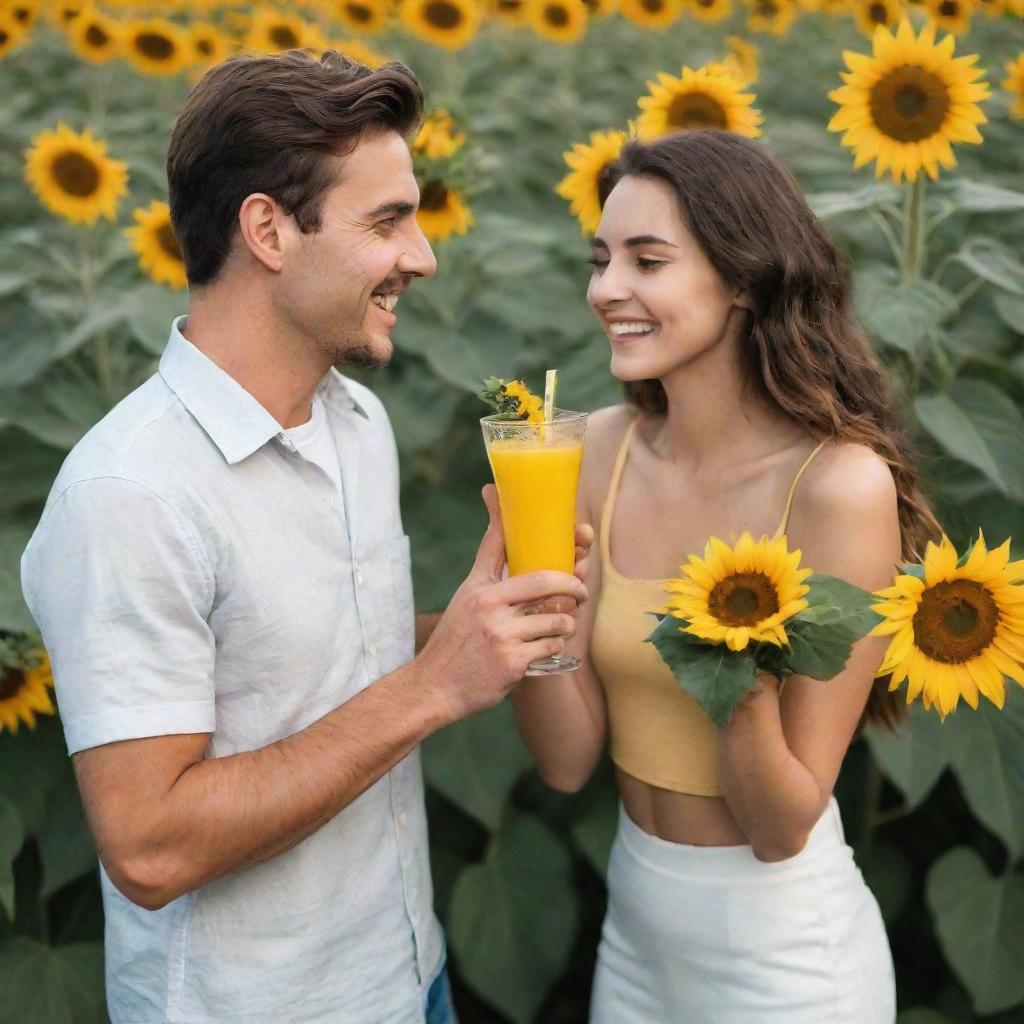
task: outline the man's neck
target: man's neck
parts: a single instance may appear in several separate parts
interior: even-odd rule
[[[288,329],[276,317],[265,296],[254,290],[232,286],[225,282],[191,293],[187,322],[182,333],[185,338],[240,384],[286,429],[306,423],[310,417],[312,400],[318,386],[331,365],[330,359],[299,338],[292,338]]]

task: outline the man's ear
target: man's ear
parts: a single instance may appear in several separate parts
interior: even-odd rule
[[[242,243],[251,255],[269,270],[279,272],[282,267],[282,254],[288,228],[286,223],[288,219],[276,201],[266,194],[255,193],[246,197],[239,210],[239,226]]]

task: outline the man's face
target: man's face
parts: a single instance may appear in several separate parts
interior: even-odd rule
[[[348,156],[335,160],[339,169],[338,181],[324,196],[321,231],[312,234],[290,233],[274,298],[276,312],[334,362],[370,366],[384,365],[394,352],[389,333],[397,322],[395,303],[413,277],[433,275],[437,267],[433,254],[414,216],[420,199],[407,143],[396,132],[387,131],[365,136]]]

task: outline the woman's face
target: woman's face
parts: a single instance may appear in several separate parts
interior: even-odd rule
[[[589,304],[608,335],[612,354],[610,368],[613,375],[623,381],[662,379],[724,342],[733,343],[744,325],[746,302],[736,290],[725,283],[702,251],[680,215],[672,189],[661,179],[625,177],[614,187],[605,204],[594,245],[594,268],[587,294]]]

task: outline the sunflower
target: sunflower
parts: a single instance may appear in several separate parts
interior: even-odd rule
[[[7,3],[0,4],[0,8],[6,16],[10,18],[23,32],[28,33],[36,22],[40,10],[40,6],[37,0],[7,0]]]
[[[619,131],[593,132],[588,143],[575,143],[571,151],[563,153],[563,159],[571,170],[554,189],[556,193],[570,202],[570,212],[578,218],[584,234],[595,234],[600,221],[601,209],[598,190],[602,177],[609,166],[616,160],[627,137],[625,132]]]
[[[758,126],[763,122],[760,112],[752,107],[756,96],[741,91],[741,87],[730,74],[708,72],[706,68],[694,70],[684,67],[679,78],[660,72],[657,83],[648,82],[649,95],[639,98],[638,105],[643,112],[636,122],[636,132],[645,142],[672,131],[707,127],[730,130],[748,137],[757,137],[760,133]]]
[[[350,40],[338,40],[331,42],[330,46],[338,52],[371,68],[378,68],[389,62],[390,58],[384,56],[367,46],[359,40]]]
[[[0,10],[0,59],[2,59],[19,46],[25,40],[27,33],[23,31],[14,19],[5,11]]]
[[[672,25],[682,14],[682,0],[619,0],[619,13],[632,23],[650,30],[657,30]]]
[[[1004,66],[1008,76],[1001,83],[1001,87],[1011,95],[1013,102],[1009,112],[1011,117],[1024,120],[1024,50],[1013,60],[1007,61]]]
[[[615,12],[618,8],[618,0],[582,0],[587,11],[590,17],[603,18],[608,16]]]
[[[901,7],[900,0],[859,0],[853,9],[854,19],[859,29],[868,37],[872,37],[876,27],[881,26],[889,28],[897,24],[901,16]]]
[[[465,140],[465,133],[456,130],[454,120],[446,110],[438,107],[425,118],[412,147],[414,152],[421,153],[429,159],[436,160],[452,156],[461,146]]]
[[[32,139],[32,147],[26,151],[25,178],[47,210],[73,223],[94,224],[101,215],[110,220],[115,220],[117,204],[127,191],[127,165],[107,156],[105,143],[92,137],[90,133],[76,133],[61,121],[55,130],[42,132]]]
[[[936,28],[957,35],[963,35],[969,31],[973,8],[973,0],[926,0],[925,5]]]
[[[51,22],[59,28],[64,28],[74,21],[89,6],[86,0],[53,0],[47,10],[47,15]]]
[[[532,28],[536,35],[554,42],[569,44],[577,41],[586,29],[588,17],[587,9],[582,0],[526,0],[524,11],[526,23]]]
[[[290,14],[280,9],[262,9],[254,13],[244,42],[250,49],[264,53],[274,53],[292,49],[312,48],[314,41],[314,35],[311,25],[299,16]]]
[[[732,75],[743,87],[749,85],[756,81],[759,76],[760,70],[759,49],[757,45],[737,36],[729,36],[725,39],[727,51],[726,55],[718,65]]]
[[[877,674],[891,674],[889,688],[894,691],[906,680],[908,704],[920,694],[926,707],[936,706],[942,718],[955,709],[961,696],[974,709],[978,704],[979,692],[1000,708],[1005,700],[1005,675],[1024,685],[1024,585],[1024,561],[1009,562],[1010,540],[989,552],[981,534],[965,559],[958,560],[956,549],[944,535],[938,545],[929,542],[922,565],[896,577],[892,586],[877,593],[882,600],[872,608],[885,618],[871,633],[893,637]]]
[[[977,9],[982,10],[987,17],[992,18],[998,18],[1003,16],[1006,12],[1008,8],[1007,0],[977,0]]]
[[[955,164],[951,142],[981,143],[982,137],[976,126],[987,121],[977,102],[990,96],[988,84],[975,82],[984,72],[973,68],[977,54],[953,59],[954,41],[952,35],[935,44],[933,26],[927,23],[916,38],[909,21],[904,18],[894,34],[879,26],[873,38],[873,57],[848,51],[843,54],[851,71],[840,73],[846,85],[830,92],[828,97],[841,106],[827,127],[833,131],[845,131],[841,144],[854,149],[856,169],[875,159],[877,178],[890,169],[897,184],[904,175],[913,182],[922,167],[932,179],[937,179],[939,163],[950,170]]]
[[[465,234],[473,224],[473,217],[460,192],[437,181],[428,181],[422,187],[420,193],[420,203],[417,213],[417,222],[429,241],[444,240],[454,234]]]
[[[183,289],[187,284],[185,267],[180,248],[173,232],[168,203],[154,200],[147,208],[136,209],[133,214],[136,226],[125,229],[125,234],[130,240],[138,256],[140,266],[155,282]]]
[[[387,0],[337,0],[333,9],[336,19],[349,31],[362,34],[377,34],[385,28],[389,19],[390,7]]]
[[[525,0],[489,0],[487,10],[495,19],[503,24],[511,26],[519,26],[525,24]]]
[[[54,684],[50,662],[45,650],[30,651],[20,664],[0,666],[0,731],[6,727],[12,734],[17,733],[22,722],[30,729],[36,728],[36,714],[52,715],[56,713],[50,692]]]
[[[668,581],[665,589],[671,594],[666,611],[686,623],[680,630],[714,643],[724,643],[731,651],[743,650],[751,643],[769,643],[780,646],[788,643],[784,622],[809,606],[805,598],[810,588],[802,582],[813,573],[811,569],[799,569],[800,551],[788,552],[785,537],[754,539],[745,531],[733,549],[716,537],[710,538],[702,559],[695,555],[689,555],[689,563],[681,566],[682,578]]]
[[[745,0],[749,10],[746,25],[749,30],[755,32],[766,32],[779,37],[786,35],[797,16],[797,7],[794,0]]]
[[[722,21],[732,13],[732,0],[687,0],[687,8],[698,21],[713,24]]]
[[[530,423],[540,423],[544,421],[543,399],[533,394],[521,380],[515,380],[504,384],[502,390],[505,395],[512,397],[515,401],[515,413],[526,419]]]
[[[226,58],[234,49],[233,41],[212,23],[196,21],[189,24],[187,31],[193,63],[203,67],[211,67]]]
[[[187,35],[179,26],[165,19],[153,18],[125,24],[123,42],[123,54],[136,69],[146,74],[161,76],[175,75],[192,62],[193,50]]]
[[[448,50],[457,50],[462,48],[477,34],[482,18],[482,10],[475,0],[401,0],[398,10],[400,20],[407,30],[428,42]]]
[[[101,64],[121,55],[122,25],[117,21],[92,8],[84,11],[68,24],[65,31],[70,46],[80,56],[93,64]]]

